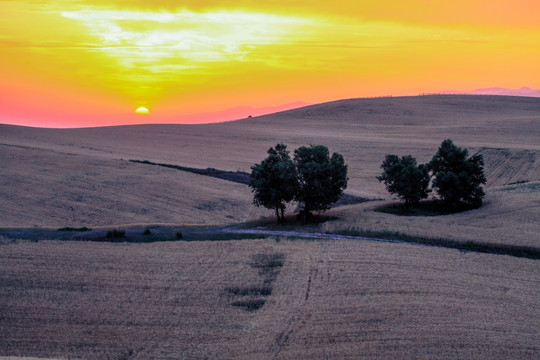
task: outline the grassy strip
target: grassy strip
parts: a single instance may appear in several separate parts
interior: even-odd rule
[[[270,234],[260,234],[238,233],[224,233],[220,232],[212,233],[211,232],[205,233],[189,232],[185,232],[183,238],[179,240],[173,240],[176,241],[184,241],[188,242],[193,241],[220,241],[237,240],[260,239],[264,239],[269,238],[275,236]]]
[[[86,237],[81,235],[65,237],[57,236],[62,232],[77,231],[86,232],[80,228],[64,228],[56,230],[33,229],[29,236],[24,229],[0,229],[0,236],[9,239],[23,239],[34,241],[54,239],[63,240],[113,242],[146,243],[164,241],[219,241],[253,239],[277,238],[277,242],[281,239],[282,235],[259,233],[255,234],[247,233],[223,232],[217,227],[184,227],[181,232],[175,229],[168,233],[156,235],[152,234],[143,234],[133,237],[129,235],[123,230],[115,230],[107,232],[106,236],[100,235]],[[402,242],[436,246],[474,252],[505,255],[523,258],[540,259],[540,249],[536,247],[468,241],[449,240],[449,239],[412,236],[401,232],[383,231],[375,231],[356,228],[350,228],[326,234],[366,237],[402,241]],[[311,239],[310,237],[300,236],[291,236],[283,235],[290,240],[296,239],[301,240]],[[291,226],[287,229],[305,232],[307,228],[299,226]],[[312,239],[321,240],[315,234]],[[278,258],[275,263],[279,263]]]
[[[232,182],[244,184],[246,185],[249,184],[250,178],[250,174],[244,172],[238,171],[235,172],[216,169],[214,168],[208,168],[204,169],[198,168],[194,168],[176,165],[160,163],[156,163],[145,160],[144,161],[138,160],[128,160],[131,162],[144,164],[164,167],[193,173],[201,175],[213,177]]]
[[[461,241],[439,238],[433,238],[413,236],[401,232],[383,231],[374,231],[354,228],[356,229],[343,230],[336,232],[336,234],[343,235],[369,237],[379,238],[402,241],[408,243],[415,243],[433,246],[437,246],[465,251],[484,253],[505,255],[524,258],[535,259],[540,259],[540,249],[534,247],[504,244],[483,243],[470,241]]]
[[[93,241],[102,242],[115,242],[138,243],[169,242],[182,242],[205,241],[225,241],[251,239],[263,239],[271,237],[271,235],[263,234],[247,234],[222,232],[218,230],[214,230],[210,227],[201,228],[197,227],[191,228],[182,228],[182,231],[172,230],[169,233],[151,234],[140,233],[140,235],[128,234],[124,231],[113,230],[113,232],[110,231],[103,237],[72,239],[73,240]]]
[[[125,230],[121,230],[113,229],[115,230],[111,230],[106,233],[106,238],[125,238],[126,233]]]

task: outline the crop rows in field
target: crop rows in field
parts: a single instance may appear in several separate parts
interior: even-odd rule
[[[45,241],[36,243],[17,242],[1,245],[0,262],[0,356],[64,357],[92,359],[115,358],[145,359],[210,358],[388,358],[403,357],[420,358],[535,359],[540,352],[538,337],[539,261],[504,256],[466,253],[447,249],[352,241],[305,241],[243,240],[245,241],[133,244],[113,244]],[[258,309],[247,309],[233,303],[251,297],[265,300]],[[257,294],[231,293],[231,289],[256,289],[266,284],[272,291]]]

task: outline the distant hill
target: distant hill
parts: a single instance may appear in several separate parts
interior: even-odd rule
[[[466,94],[489,95],[496,95],[513,96],[536,97],[540,97],[540,89],[532,89],[528,87],[522,87],[519,89],[511,89],[503,88],[494,87],[490,88],[477,89],[472,91],[466,91],[462,92],[458,91],[445,91],[442,93],[449,94]]]
[[[312,105],[268,115],[227,123],[231,125],[254,126],[263,124],[288,128],[303,128],[307,132],[313,131],[313,126],[328,127],[326,131],[336,131],[337,126],[398,125],[437,126],[446,125],[451,121],[456,127],[459,123],[464,127],[466,123],[483,122],[489,119],[507,119],[517,117],[530,117],[537,118],[540,111],[540,98],[487,95],[426,95],[418,96],[369,98],[348,99]]]

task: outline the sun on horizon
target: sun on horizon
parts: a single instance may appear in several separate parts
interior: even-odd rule
[[[149,114],[149,110],[145,107],[138,107],[135,111],[136,114]]]
[[[516,89],[525,86],[540,89],[540,24],[536,15],[540,12],[540,3],[528,0],[473,2],[466,0],[427,3],[423,0],[376,2],[338,0],[333,2],[279,1],[264,3],[253,1],[188,1],[179,6],[169,0],[157,0],[150,3],[137,0],[88,0],[83,3],[64,0],[41,2],[26,0],[0,1],[0,74],[3,80],[0,86],[0,122],[34,126],[71,127],[137,123],[132,109],[142,103],[152,108],[152,121],[163,123],[201,122],[209,118],[196,114],[222,113],[232,117],[244,115],[227,110],[243,107],[260,109],[298,102],[315,103],[348,98],[393,95],[407,95],[497,87]]]

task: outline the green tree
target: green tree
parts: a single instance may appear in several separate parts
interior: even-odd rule
[[[312,211],[324,211],[330,209],[332,203],[336,202],[340,198],[347,186],[347,167],[341,154],[335,153],[330,157],[328,147],[321,145],[310,145],[309,147],[303,146],[294,151],[294,161],[298,174],[298,180],[299,188],[294,199],[303,204],[303,211],[305,219],[311,216]]]
[[[271,148],[267,151],[268,155],[262,162],[251,167],[250,181],[249,186],[254,194],[254,204],[257,206],[263,206],[270,209],[275,209],[276,214],[278,221],[284,221],[284,211],[287,203],[293,200],[298,187],[297,173],[295,166],[286,149],[286,145],[279,143],[273,148]]]
[[[405,208],[408,209],[410,204],[416,204],[422,199],[427,198],[429,191],[428,189],[430,178],[427,167],[424,164],[418,165],[416,159],[410,155],[404,156],[400,159],[397,155],[387,154],[381,166],[383,170],[381,176],[376,177],[379,181],[384,183],[388,192],[396,195],[401,199],[405,201]]]
[[[428,168],[434,177],[433,183],[433,187],[447,206],[454,208],[461,204],[465,204],[472,207],[479,207],[482,203],[482,199],[485,194],[480,184],[486,184],[483,168],[484,163],[482,155],[475,155],[468,158],[468,150],[460,148],[453,144],[452,140],[448,139],[442,142],[436,154],[428,164]]]

